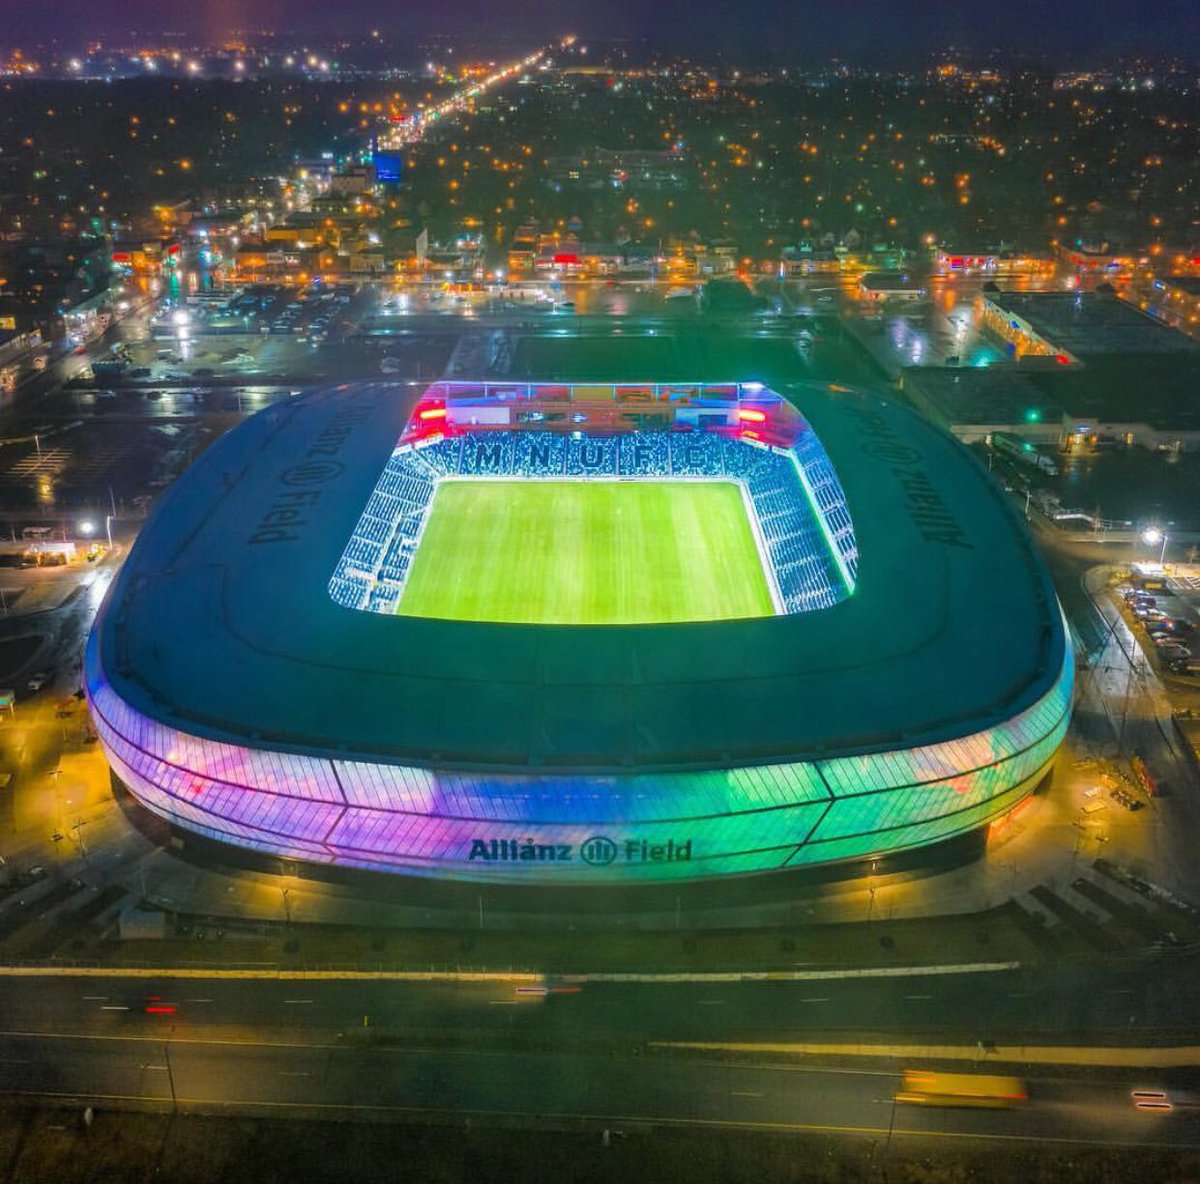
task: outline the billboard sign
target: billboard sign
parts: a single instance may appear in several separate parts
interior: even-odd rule
[[[401,178],[402,159],[398,153],[376,151],[373,155],[373,161],[377,183],[398,183]]]

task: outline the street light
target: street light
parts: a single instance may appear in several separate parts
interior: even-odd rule
[[[1156,545],[1161,542],[1160,562],[1159,566],[1163,566],[1165,559],[1165,552],[1168,541],[1168,537],[1166,533],[1155,528],[1149,528],[1142,532],[1141,537],[1142,541],[1150,546]]]

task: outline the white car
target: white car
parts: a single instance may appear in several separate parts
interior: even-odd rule
[[[31,692],[38,692],[46,685],[50,677],[47,672],[37,672],[28,680],[27,689]]]
[[[1174,642],[1169,644],[1165,644],[1158,647],[1158,652],[1166,662],[1184,661],[1192,657],[1191,650],[1186,646]]]

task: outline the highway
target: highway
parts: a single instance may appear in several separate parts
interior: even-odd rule
[[[4,1029],[0,1034],[0,1090],[6,1094],[102,1105],[171,1108],[183,1111],[359,1117],[456,1116],[562,1126],[744,1125],[895,1138],[936,1135],[1044,1142],[1200,1144],[1200,1121],[1189,1111],[1160,1116],[1135,1112],[1127,1090],[1147,1083],[1142,1076],[1029,1075],[1030,1103],[1009,1112],[892,1105],[901,1065],[713,1056],[659,1049],[631,1038],[601,1039],[602,1027],[645,1015],[635,993],[600,992],[589,1018],[609,1012],[598,1028],[574,1024],[583,995],[525,1003],[493,983],[482,987],[400,986],[365,992],[360,984],[231,984],[217,980],[188,980],[148,1005],[178,1013],[145,1015],[145,984],[61,984],[55,998],[46,998],[46,984],[29,984],[29,997],[8,989]],[[230,1012],[246,1009],[271,1011],[269,1026],[223,1024]],[[366,1004],[398,1020],[381,1033],[374,1018],[348,1014]],[[63,990],[75,991],[78,1002],[66,1016],[53,1015]],[[346,1029],[324,1027],[339,1000]],[[421,1022],[409,1030],[401,1020],[404,1014],[420,1014]],[[455,1026],[473,1011],[475,1029]]]
[[[147,1026],[193,1035],[219,1030],[223,1035],[301,1030],[327,1040],[368,1027],[375,1038],[422,1042],[515,1040],[517,1044],[577,1044],[641,1049],[653,1041],[767,1041],[900,1038],[955,1042],[1129,1043],[1134,1039],[1189,1037],[1200,1002],[1195,955],[1171,955],[1103,964],[1083,960],[1009,970],[932,974],[916,970],[886,979],[847,969],[845,978],[810,977],[787,981],[753,981],[734,973],[719,977],[682,974],[645,982],[584,981],[581,991],[539,997],[517,989],[529,986],[528,979],[421,982],[403,978],[277,977],[273,970],[249,968],[229,976],[183,978],[151,970],[134,977],[48,975],[29,978],[0,975],[1,1023],[7,1030],[108,1034]],[[149,995],[159,995],[173,1010],[167,1015],[144,1015],[142,1005]],[[232,964],[237,950],[225,948],[221,956]]]
[[[590,984],[578,993],[539,997],[518,994],[515,982],[432,983],[199,978],[6,978],[2,982],[4,1019],[0,1037],[0,1091],[11,1096],[113,1106],[252,1115],[383,1117],[447,1116],[573,1128],[617,1129],[683,1125],[744,1126],[898,1139],[916,1136],[1075,1143],[1200,1145],[1200,1117],[1188,1108],[1164,1115],[1140,1113],[1130,1104],[1129,1089],[1163,1085],[1161,1072],[1134,1069],[1098,1070],[1072,1066],[1023,1071],[1031,1097],[1025,1106],[999,1111],[892,1105],[903,1064],[879,1058],[774,1058],[751,1052],[724,1055],[665,1048],[656,1041],[698,1031],[754,1031],[779,1039],[803,1029],[809,1037],[874,997],[942,1013],[942,982],[853,983],[848,995],[812,984],[686,984],[643,986]],[[983,976],[962,976],[953,985],[955,1015]],[[988,989],[1012,992],[1009,975],[991,976]]]
[[[1200,1121],[1191,1112],[1156,1117],[1134,1111],[1125,1088],[1083,1080],[1037,1080],[1030,1083],[1031,1102],[1013,1111],[892,1106],[900,1074],[894,1070],[721,1063],[703,1059],[424,1049],[350,1049],[336,1045],[162,1042],[149,1039],[39,1038],[0,1036],[4,1076],[21,1078],[9,1093],[104,1104],[174,1107],[185,1111],[348,1118],[441,1116],[616,1128],[673,1125],[746,1126],[885,1137],[934,1136],[1077,1143],[1200,1144]]]

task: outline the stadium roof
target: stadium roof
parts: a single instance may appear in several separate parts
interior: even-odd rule
[[[611,773],[770,762],[896,747],[959,737],[1009,718],[1045,694],[1060,672],[1066,644],[1054,591],[1021,522],[967,452],[943,432],[878,396],[805,383],[788,392],[820,437],[840,477],[854,521],[860,556],[856,593],[833,608],[801,615],[662,626],[543,627],[391,617],[339,607],[326,593],[330,575],[422,388],[370,383],[316,391],[265,410],[217,442],[172,487],[134,545],[97,620],[92,652],[119,695],[139,712],[190,733],[257,747],[454,768]]]

